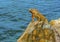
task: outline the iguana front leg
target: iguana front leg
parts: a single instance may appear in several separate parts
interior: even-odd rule
[[[32,22],[34,22],[34,18],[35,18],[33,14],[32,15]]]

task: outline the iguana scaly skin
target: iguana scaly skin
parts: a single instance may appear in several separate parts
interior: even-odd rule
[[[32,21],[34,21],[34,18],[38,19],[36,20],[40,22],[41,21],[45,21],[45,23],[48,23],[48,20],[45,18],[47,17],[45,17],[36,9],[29,9],[29,11],[32,15]]]

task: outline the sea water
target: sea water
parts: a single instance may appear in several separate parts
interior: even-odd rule
[[[25,30],[27,26],[31,20],[31,13],[29,13],[29,9],[31,8],[35,8],[39,10],[38,11],[42,13],[48,20],[49,21],[53,19],[55,19],[60,18],[60,0],[0,0],[0,42],[17,42],[17,40],[22,34]]]

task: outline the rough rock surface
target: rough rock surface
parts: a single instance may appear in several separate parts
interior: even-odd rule
[[[55,42],[55,36],[54,31],[49,28],[43,28],[43,26],[41,22],[36,22],[38,21],[34,22],[30,22],[30,23],[25,31],[21,37],[19,38],[17,42]]]

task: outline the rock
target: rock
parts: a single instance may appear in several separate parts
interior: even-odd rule
[[[22,36],[16,41],[19,42],[27,42],[28,37],[32,32],[35,28],[35,25],[39,22],[37,21],[35,22],[30,22]]]
[[[23,34],[24,35],[20,35],[22,36],[16,41],[19,42],[55,42],[55,37],[54,39],[55,34],[54,36],[54,31],[49,28],[44,28],[42,27],[42,23],[41,23],[37,21],[33,22],[30,22],[28,26]],[[45,25],[45,24],[44,23],[44,25]]]
[[[55,40],[56,40],[56,42],[60,42],[60,18],[52,21],[50,21],[51,28],[54,32],[55,33]],[[53,23],[54,23],[54,24]],[[53,25],[52,24],[53,24]]]

